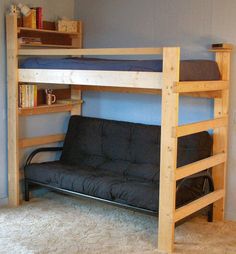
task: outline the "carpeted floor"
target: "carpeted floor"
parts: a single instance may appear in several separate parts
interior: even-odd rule
[[[53,193],[48,193],[42,198],[35,198],[19,207],[14,209],[4,208],[0,208],[0,254],[33,254],[38,253],[42,254],[51,253],[75,254],[79,253],[84,254],[90,254],[97,253],[101,254],[145,253],[158,253],[156,248],[157,242],[157,218],[141,214],[92,201],[85,200]],[[236,222],[229,222],[207,223],[205,218],[197,218],[185,223],[176,228],[176,253],[231,254],[236,254]]]

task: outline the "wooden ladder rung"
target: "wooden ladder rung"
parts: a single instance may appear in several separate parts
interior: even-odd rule
[[[173,137],[176,138],[176,137],[180,137],[196,133],[207,130],[216,128],[223,127],[227,126],[228,122],[228,116],[224,116],[224,117],[217,118],[210,120],[198,122],[196,123],[188,124],[180,126],[173,127]]]
[[[225,162],[227,157],[226,153],[220,153],[216,155],[214,155],[205,159],[200,160],[184,166],[180,167],[176,169],[176,181],[188,176],[189,176],[207,169]]]
[[[225,191],[222,189],[220,189],[206,195],[186,205],[175,210],[175,222],[176,222],[199,210],[200,210],[205,207],[224,197]]]
[[[173,92],[178,93],[199,92],[210,91],[224,90],[229,88],[229,82],[227,81],[220,80],[216,80],[214,81],[186,81],[176,82],[173,87]]]

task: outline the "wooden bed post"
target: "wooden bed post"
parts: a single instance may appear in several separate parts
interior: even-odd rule
[[[18,53],[17,34],[17,19],[16,15],[7,15],[6,21],[7,29],[7,65],[8,101],[8,198],[10,206],[18,206],[19,204],[19,152],[18,121],[18,62],[17,57]]]
[[[220,69],[221,75],[222,80],[226,81],[230,81],[230,64],[231,50],[225,49],[221,49],[216,52],[216,60]],[[213,153],[215,154],[223,152],[227,154],[228,136],[228,125],[224,126],[226,127],[221,127],[214,130],[213,140],[214,138]],[[216,118],[224,116],[228,116],[229,102],[229,89],[227,89],[222,91],[222,98],[214,98],[214,117]],[[214,167],[212,171],[214,181],[215,189],[223,189],[225,194],[226,181],[226,177],[227,159],[226,162],[221,164]],[[224,220],[225,197],[222,198],[214,203],[213,216],[213,220]]]
[[[173,252],[174,238],[175,219],[174,217],[175,213],[176,193],[176,184],[175,175],[177,163],[177,138],[173,136],[173,128],[178,126],[179,94],[173,92],[174,82],[179,82],[180,51],[180,48],[163,48],[163,77],[162,100],[162,120],[161,129],[162,127],[161,136],[161,153],[160,176],[160,185],[159,208],[158,250],[167,253]]]

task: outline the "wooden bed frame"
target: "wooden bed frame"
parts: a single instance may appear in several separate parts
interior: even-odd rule
[[[85,49],[18,49],[17,40],[17,24],[15,15],[8,15],[7,20],[7,54],[8,76],[8,145],[9,205],[18,206],[20,201],[19,180],[19,149],[27,147],[61,141],[64,139],[64,134],[58,134],[19,140],[18,129],[18,82],[37,83],[67,84],[72,85],[72,98],[81,99],[81,90],[88,90],[143,93],[162,94],[162,127],[165,131],[161,133],[160,199],[159,210],[158,250],[168,253],[172,253],[174,245],[174,230],[176,222],[214,202],[214,208],[213,219],[218,220],[223,220],[224,216],[226,180],[227,152],[228,120],[229,94],[230,62],[231,50],[222,48],[217,50],[209,50],[216,54],[216,58],[223,80],[214,81],[179,82],[180,54],[180,47],[174,47],[155,48]],[[18,69],[18,57],[25,56],[75,56],[78,55],[163,55],[163,73],[149,72],[70,70]],[[213,138],[214,142],[213,155],[208,158],[177,168],[177,141],[179,137],[210,129],[214,130]],[[215,186],[215,191],[180,208],[175,209],[176,195],[176,181],[209,168],[211,167]],[[178,125],[179,99],[180,95],[208,98],[214,98],[214,119],[180,126]],[[81,103],[70,108],[71,114],[81,114]]]

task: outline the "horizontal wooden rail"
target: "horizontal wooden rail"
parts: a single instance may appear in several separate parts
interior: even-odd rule
[[[202,197],[184,206],[177,209],[176,208],[175,215],[175,222],[176,222],[192,214],[197,211],[198,211],[207,206],[224,197],[224,193],[225,193],[223,189],[219,190],[217,190]]]
[[[111,86],[107,87],[103,86],[94,86],[80,85],[76,85],[75,87],[80,90],[86,91],[90,90],[88,91],[110,92],[129,93],[152,94],[156,94],[160,95],[162,94],[162,90],[160,89],[155,89],[135,88],[115,87]],[[203,92],[198,92],[184,93],[180,94],[180,96],[184,96],[202,98],[220,98],[223,96],[222,95],[221,91],[211,91],[209,92],[205,91]]]
[[[56,135],[51,135],[35,137],[30,138],[20,139],[19,143],[19,147],[21,148],[25,148],[35,146],[48,144],[52,143],[59,142],[63,141],[65,138],[65,134],[54,134]]]
[[[223,90],[228,89],[229,85],[229,82],[227,81],[218,80],[216,81],[192,81],[176,82],[173,87],[173,92],[178,93],[196,92],[211,91]]]
[[[35,55],[52,56],[65,56],[70,55],[68,56],[74,55],[72,56],[81,55],[159,55],[163,53],[163,49],[161,48],[92,48],[88,49],[59,49],[61,50],[55,49],[19,49],[18,54],[18,55],[25,56]]]
[[[196,162],[183,166],[176,169],[176,181],[188,176],[189,176],[207,169],[225,162],[226,161],[227,155],[224,153],[219,153],[221,154],[214,155],[205,159],[200,160]]]
[[[125,71],[114,71],[80,70],[65,70],[43,69],[18,69],[19,73],[19,82],[35,83],[58,84],[84,85],[101,86],[108,86],[136,88],[153,89],[161,89],[163,80],[161,72],[147,72]]]
[[[181,126],[173,127],[173,137],[180,137],[196,133],[207,130],[227,126],[228,122],[228,117],[226,116],[220,118],[216,118],[212,120],[203,121],[195,123],[183,125]]]

